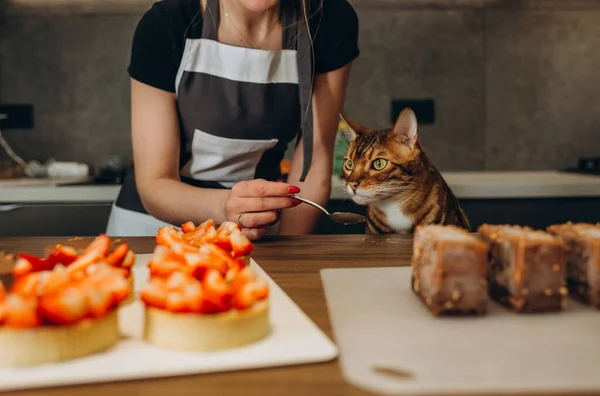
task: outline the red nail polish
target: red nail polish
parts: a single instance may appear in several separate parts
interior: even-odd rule
[[[289,193],[294,194],[296,194],[300,192],[300,188],[296,186],[292,186],[288,187],[288,189]]]
[[[293,205],[296,206],[302,203],[303,202],[295,198],[293,198],[292,201]]]

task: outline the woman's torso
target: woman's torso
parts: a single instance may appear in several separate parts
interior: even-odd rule
[[[179,1],[181,8],[170,11],[177,14],[178,31],[184,30],[176,59],[179,63],[175,81],[177,110],[180,123],[180,173],[182,181],[199,187],[220,188],[229,188],[239,181],[260,178],[275,180],[280,176],[279,164],[289,144],[297,136],[300,129],[300,115],[296,37],[293,21],[296,17],[291,8],[282,6],[281,21],[284,28],[282,34],[282,50],[272,51],[234,46],[220,43],[217,36],[219,15],[218,0],[208,0],[205,12],[200,12],[199,0]],[[134,175],[132,171],[126,178],[116,203],[121,208],[146,213],[135,187]],[[173,46],[178,45],[175,33]]]

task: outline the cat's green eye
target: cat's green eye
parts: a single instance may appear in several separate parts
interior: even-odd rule
[[[346,159],[344,165],[346,169],[350,171],[351,169],[352,171],[353,165],[353,161],[350,159]]]
[[[387,166],[388,161],[386,159],[380,158],[378,158],[374,160],[372,165],[375,170],[379,171],[383,169]]]

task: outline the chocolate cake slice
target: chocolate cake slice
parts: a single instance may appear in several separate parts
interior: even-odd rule
[[[423,302],[434,316],[467,314],[483,315],[487,312],[488,294],[487,282],[485,278],[488,247],[486,243],[463,229],[453,226],[428,225],[415,228],[412,260],[411,265],[411,277],[412,289]]]
[[[502,225],[490,225],[484,224],[479,228],[478,233],[490,245],[487,277],[489,284],[490,295],[493,299],[522,313],[559,311],[565,308],[568,292],[565,279],[565,271],[566,263],[565,246],[561,239],[543,231],[534,230],[529,227]]]
[[[600,310],[600,225],[581,223],[570,223],[555,225],[548,227],[548,232],[561,238],[564,242],[566,246],[566,279],[570,294],[574,297],[583,302],[587,303]]]

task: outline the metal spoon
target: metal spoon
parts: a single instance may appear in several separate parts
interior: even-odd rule
[[[344,224],[345,225],[351,225],[361,223],[366,221],[365,217],[359,214],[347,212],[339,212],[329,213],[326,209],[314,202],[296,195],[291,195],[291,197],[297,199],[318,209],[325,213],[332,221]]]

